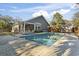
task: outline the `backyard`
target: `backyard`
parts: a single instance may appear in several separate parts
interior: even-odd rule
[[[53,9],[49,8],[46,7],[48,4],[47,5],[44,5],[44,6],[41,4],[38,3],[38,4],[34,4],[35,7],[34,8],[36,9],[34,9],[29,12],[27,12],[27,11],[29,11],[30,8],[32,8],[33,6],[31,6],[31,4],[21,4],[21,7],[19,7],[19,5],[18,4],[15,4],[15,6],[18,6],[19,8],[27,8],[27,11],[26,11],[26,9],[22,9],[22,11],[19,11],[19,9],[13,9],[13,10],[9,10],[9,11],[7,11],[8,13],[5,13],[5,14],[7,14],[7,15],[4,15],[4,13],[3,14],[0,14],[0,56],[79,56],[79,10],[77,9],[77,6],[79,6],[79,4],[75,3],[75,5],[77,5],[76,7],[72,8],[73,10],[71,12],[68,12],[68,10],[65,12],[65,10],[60,8],[59,7],[62,7],[63,8],[64,5],[63,4],[60,6],[60,4],[51,4],[54,7],[54,5],[59,6],[59,7],[56,7],[56,9],[54,8]],[[36,11],[38,11],[39,9],[43,9],[45,7],[45,10],[47,10],[47,11],[44,11],[42,10],[42,11],[40,11],[38,13],[35,13]],[[40,7],[40,8],[35,8],[36,6],[38,6],[38,5],[40,6],[40,5],[43,6],[43,8]],[[27,6],[27,5],[32,7],[29,7],[29,9],[27,7],[22,7],[22,6],[25,6],[26,5]],[[65,4],[67,6],[66,8],[69,7],[67,5],[72,6],[72,4],[69,5],[69,4]],[[17,12],[17,13],[13,14],[12,11],[14,12]],[[50,12],[53,13],[53,15],[50,15]],[[62,14],[68,12],[68,14]],[[15,15],[20,16],[20,17],[17,17]],[[25,12],[26,11],[26,13],[23,13],[23,11]],[[3,6],[7,4],[3,4]],[[22,12],[22,14],[20,14],[20,12]],[[45,16],[49,14],[49,16]],[[33,12],[34,12],[34,14],[32,15]],[[2,9],[0,9],[1,12]],[[13,6],[14,4],[12,4]],[[49,12],[48,14],[47,12]],[[31,17],[34,16],[34,17]],[[76,8],[74,9],[74,8]],[[52,12],[51,11],[52,10]],[[73,13],[73,12],[75,12]],[[10,13],[8,14],[8,13]],[[43,14],[43,13],[45,13]],[[2,5],[1,5],[2,6]],[[8,8],[8,7],[7,7]],[[6,9],[6,8],[5,8]],[[46,8],[47,8],[47,9]],[[70,8],[71,9],[71,8]],[[60,10],[59,10],[60,9]],[[14,10],[14,11],[13,10]],[[18,10],[18,11],[17,11]],[[24,11],[25,10],[25,11]],[[48,11],[49,10],[49,11]],[[74,11],[75,10],[75,11]],[[49,11],[50,11],[50,12]],[[63,11],[64,11],[64,12]],[[19,12],[19,13],[18,12]],[[48,18],[47,18],[48,17]],[[51,18],[50,18],[51,17]],[[22,18],[22,19],[21,19]]]

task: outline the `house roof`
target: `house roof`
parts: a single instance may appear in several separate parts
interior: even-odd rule
[[[43,16],[42,15],[31,19],[25,22],[35,23],[37,22],[37,24],[39,20],[40,23],[44,21],[49,27],[49,24]],[[35,21],[36,22],[34,22],[34,21]]]

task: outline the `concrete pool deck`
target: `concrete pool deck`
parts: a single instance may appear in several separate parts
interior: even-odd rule
[[[77,39],[78,38],[73,35],[67,34],[67,35],[63,37],[63,39],[58,40],[56,43],[49,47],[44,45],[39,45],[38,43],[26,40],[22,39],[18,39],[16,38],[15,40],[14,36],[0,36],[0,55],[10,56],[9,55],[11,56],[11,55],[26,56],[79,56],[79,40]],[[1,52],[5,50],[6,52]],[[11,53],[8,54],[6,53],[9,52]],[[10,50],[9,47],[8,46],[10,46]],[[7,49],[5,48],[8,47]]]
[[[0,36],[0,56],[12,56],[16,55],[16,52],[14,48],[9,44],[7,43],[14,40],[14,37],[12,36],[7,35],[9,36]]]

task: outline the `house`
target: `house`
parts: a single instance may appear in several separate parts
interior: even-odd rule
[[[24,21],[17,25],[13,26],[14,29],[12,29],[12,32],[15,32],[16,27],[18,30],[16,31],[23,32],[29,32],[42,31],[48,31],[48,27],[49,25],[45,18],[41,15],[41,16],[36,17],[31,19],[27,21]]]
[[[13,23],[12,29],[11,32],[19,32],[19,27],[20,27],[18,22],[14,23]]]

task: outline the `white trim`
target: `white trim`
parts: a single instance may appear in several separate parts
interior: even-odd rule
[[[23,25],[24,29],[24,33],[25,31],[25,22],[23,23],[24,27]]]

